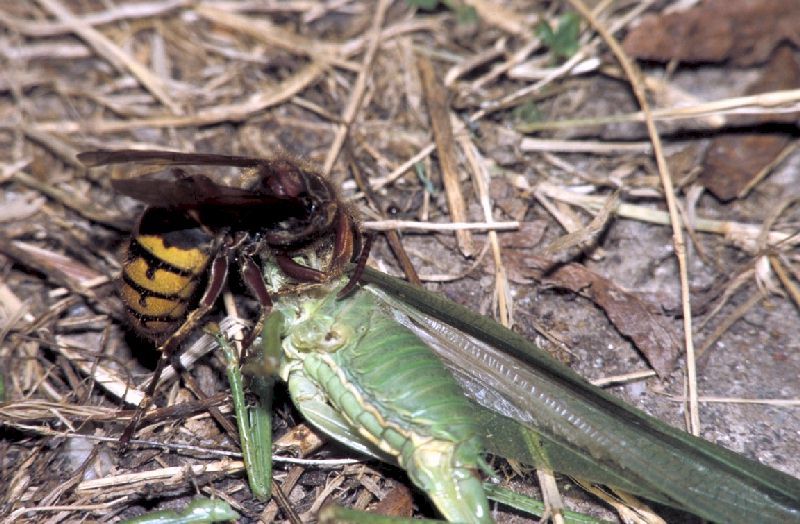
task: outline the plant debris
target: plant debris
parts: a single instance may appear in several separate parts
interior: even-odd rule
[[[0,3],[0,344],[0,492],[0,522],[114,522],[156,510],[176,511],[198,498],[224,501],[246,522],[309,521],[329,502],[401,515],[437,516],[401,471],[372,462],[354,464],[355,454],[316,435],[280,390],[275,404],[276,497],[264,504],[250,494],[237,444],[208,413],[213,410],[232,422],[228,385],[212,338],[198,329],[182,344],[181,374],[169,367],[128,453],[118,454],[116,440],[140,403],[158,356],[150,343],[130,333],[115,289],[124,247],[142,206],[112,191],[109,170],[86,170],[75,155],[97,149],[151,149],[257,156],[293,155],[328,175],[377,238],[370,263],[394,275],[417,273],[424,286],[510,325],[626,400],[681,428],[688,412],[705,438],[800,477],[800,323],[797,117],[800,110],[800,4],[795,0],[705,0],[686,10],[685,2],[601,3],[590,13],[581,2],[449,1],[228,2],[55,0]],[[566,479],[541,473],[549,504],[612,520],[638,503],[603,502]],[[228,297],[242,319],[227,317],[221,306],[208,317],[228,329],[254,319],[258,308],[232,277]],[[537,475],[490,457],[502,482],[541,499]],[[637,75],[620,75],[623,53],[640,61]],[[643,113],[630,85],[637,85],[656,105]],[[519,516],[500,507],[495,515],[500,522],[519,522]],[[675,208],[665,209],[666,180],[674,185]],[[685,282],[675,264],[678,249],[687,259]],[[674,242],[672,224],[685,228],[685,246]],[[685,521],[686,516],[658,507],[666,521]],[[536,36],[536,28],[551,27],[547,45]],[[655,123],[646,135],[642,122],[650,116]]]
[[[766,61],[776,47],[784,43],[790,43],[796,48],[800,46],[800,4],[792,0],[702,0],[696,7],[642,17],[640,23],[624,38],[623,49],[634,58],[666,62],[672,60],[687,63],[730,61],[739,66],[749,66]]]

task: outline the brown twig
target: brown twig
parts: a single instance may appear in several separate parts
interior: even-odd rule
[[[380,43],[381,29],[389,3],[388,0],[380,0],[374,15],[370,33],[370,38],[367,50],[363,58],[360,70],[355,83],[351,91],[349,100],[342,115],[341,121],[322,167],[322,173],[327,176],[330,172],[336,160],[362,102],[366,88],[367,81],[372,72],[372,65]]]
[[[36,0],[63,23],[70,26],[73,32],[85,41],[114,66],[121,71],[128,71],[136,77],[142,85],[169,109],[171,113],[178,114],[182,112],[180,106],[168,95],[163,81],[159,78],[146,67],[138,62],[109,39],[84,20],[76,16],[57,0]]]
[[[446,89],[436,76],[433,65],[427,57],[420,55],[416,58],[427,104],[437,150],[442,177],[449,208],[453,222],[466,222],[466,207],[460,185],[458,170],[455,155],[455,145],[448,107]],[[464,256],[473,256],[475,251],[471,235],[466,231],[457,231],[456,236],[459,247]]]

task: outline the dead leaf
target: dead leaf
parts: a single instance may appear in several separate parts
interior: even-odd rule
[[[616,208],[619,202],[619,190],[609,197],[603,207],[591,221],[591,222],[584,227],[563,235],[548,245],[542,250],[542,254],[549,257],[563,253],[567,250],[575,246],[586,246],[594,242],[599,235],[605,228],[612,213]]]
[[[39,211],[46,201],[45,198],[31,193],[22,198],[12,199],[4,199],[0,208],[0,223],[5,222],[10,222],[24,220],[28,219]]]
[[[54,251],[21,241],[12,241],[2,246],[5,253],[26,263],[31,267],[35,267],[57,282],[67,279],[77,286],[95,285],[99,282],[106,281],[102,274],[75,259]]]
[[[655,308],[635,295],[620,288],[611,281],[591,271],[582,265],[574,263],[562,265],[549,272],[550,262],[540,257],[529,260],[529,275],[551,285],[569,290],[587,297],[604,310],[609,319],[620,333],[630,338],[659,376],[664,376],[671,372],[680,353],[681,344],[675,332],[663,316],[652,313]]]
[[[710,144],[703,161],[703,171],[698,181],[720,200],[727,201],[735,198],[747,187],[752,184],[755,177],[761,176],[764,169],[769,167],[788,145],[792,139],[791,134],[778,132],[764,132],[760,133],[728,133],[718,135]],[[785,46],[778,49],[758,80],[748,87],[745,94],[756,94],[770,91],[795,88],[800,82],[800,66],[789,48]],[[740,126],[756,126],[762,123],[760,116],[738,116],[730,120],[732,124]],[[797,112],[780,116],[778,122],[795,122],[798,117]],[[770,121],[777,121],[771,114]]]
[[[297,424],[277,440],[274,444],[276,449],[289,451],[298,453],[302,457],[308,456],[320,448],[324,442],[320,437],[305,424]]]
[[[735,198],[765,166],[769,165],[772,161],[790,142],[790,138],[786,135],[764,134],[751,134],[728,134],[716,137],[707,152],[704,161],[704,171],[698,181],[720,200],[727,201]]]
[[[536,247],[541,241],[544,235],[547,225],[546,221],[542,220],[523,221],[517,230],[506,232],[499,236],[500,238],[501,247],[515,249],[531,249]]]
[[[634,58],[666,62],[674,60],[693,63],[730,61],[739,66],[747,66],[766,61],[774,49],[784,41],[800,47],[800,3],[796,0],[708,0],[690,9],[645,17],[624,39],[623,49]]]
[[[397,483],[382,499],[371,508],[371,513],[387,516],[411,518],[413,512],[413,502],[411,492],[409,488],[403,484]]]
[[[744,95],[752,95],[782,90],[796,89],[800,84],[800,64],[798,64],[797,53],[787,45],[778,48],[772,56],[759,77],[745,89]],[[800,112],[788,112],[783,114],[765,115],[734,115],[729,117],[729,121],[737,125],[756,125],[764,123],[781,123],[794,124],[800,117]]]

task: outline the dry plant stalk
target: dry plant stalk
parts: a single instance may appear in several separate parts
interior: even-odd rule
[[[456,158],[455,142],[451,125],[446,89],[436,76],[432,63],[425,56],[418,56],[417,63],[424,91],[437,150],[444,188],[453,222],[466,222],[466,208],[463,195],[461,191]],[[456,236],[460,250],[466,256],[472,256],[475,252],[471,236],[467,230],[457,230]]]
[[[475,29],[460,25],[445,7],[434,13],[412,10],[406,2],[268,2],[78,2],[74,0],[41,0],[0,5],[4,74],[0,80],[0,137],[7,155],[0,163],[0,372],[10,401],[0,405],[0,445],[5,467],[0,469],[0,519],[40,521],[133,516],[142,510],[141,494],[194,495],[199,490],[240,504],[246,515],[270,520],[293,511],[287,497],[262,507],[242,494],[240,461],[219,458],[236,450],[205,409],[216,406],[229,419],[225,389],[209,337],[198,336],[180,359],[198,390],[213,390],[210,402],[201,401],[166,372],[168,387],[160,391],[169,406],[152,411],[143,451],[120,457],[112,454],[113,442],[145,386],[147,347],[125,334],[111,279],[119,269],[118,248],[136,213],[129,203],[110,193],[105,173],[85,173],[74,154],[94,148],[165,148],[201,152],[267,154],[283,147],[343,179],[351,156],[379,201],[399,214],[362,224],[375,231],[401,230],[413,261],[440,291],[486,312],[497,300],[500,320],[528,334],[547,327],[544,338],[591,352],[585,371],[602,362],[601,383],[628,383],[654,375],[609,321],[582,297],[562,305],[560,296],[532,283],[526,264],[543,251],[527,234],[533,225],[550,226],[543,243],[555,254],[594,242],[586,265],[626,282],[607,260],[637,256],[663,271],[661,244],[642,237],[642,253],[629,253],[598,233],[619,241],[618,225],[649,232],[642,224],[670,225],[680,235],[679,203],[660,210],[661,194],[673,195],[654,124],[681,121],[681,129],[722,130],[740,114],[757,115],[767,122],[800,110],[800,89],[699,101],[683,107],[627,109],[610,116],[574,119],[572,109],[594,108],[591,97],[613,88],[612,106],[628,94],[603,79],[622,75],[601,53],[603,42],[616,52],[639,98],[643,85],[676,93],[673,77],[643,78],[618,50],[613,36],[630,27],[653,2],[621,7],[605,0],[590,13],[580,0],[571,1],[597,33],[581,35],[579,52],[555,66],[533,30],[540,19],[557,15],[518,3],[465,0],[481,18]],[[768,318],[773,310],[799,305],[796,211],[777,204],[766,217],[749,214],[751,205],[777,187],[766,174],[790,164],[798,152],[793,142],[743,190],[729,208],[687,196],[691,226],[710,261],[696,277],[714,281],[718,292],[703,303],[706,324],[689,325],[688,301],[684,303],[685,331],[704,341],[696,356],[720,365],[699,368],[702,389],[719,395],[674,394],[667,399],[691,404],[695,426],[697,403],[760,404],[795,410],[800,401],[774,393],[736,397],[713,373],[715,368],[738,366],[737,355],[768,370],[794,370],[795,358],[763,343],[765,354],[748,353],[760,340],[748,337],[738,320],[747,315]],[[281,487],[301,502],[304,519],[330,494],[351,493],[360,508],[388,491],[383,478],[353,467],[317,484],[304,462],[286,471]],[[444,178],[449,211],[433,206],[413,171],[417,163],[430,165],[433,152]],[[584,126],[647,122],[652,141],[620,142],[589,135]],[[791,438],[768,449],[763,438],[745,441],[767,457],[799,455]],[[609,497],[622,515],[653,521],[635,502]],[[518,122],[515,113],[525,105],[535,106],[555,121]],[[663,291],[664,282],[639,278],[629,293]],[[667,419],[680,408],[651,398],[646,406]],[[388,270],[397,267],[380,242],[372,259]],[[654,185],[645,155],[656,154],[662,185]],[[522,133],[579,129],[580,134],[529,137]],[[730,408],[703,419],[704,427],[738,412]],[[776,413],[758,412],[754,423],[770,427]],[[246,318],[249,305],[236,296],[229,302]],[[474,192],[459,172],[461,159],[474,180]],[[530,201],[532,192],[554,214],[555,220]],[[784,333],[784,324],[765,323],[764,331]],[[772,377],[756,376],[761,388],[773,387]],[[348,179],[344,193],[363,202]],[[295,427],[291,445],[309,430]],[[661,310],[652,313],[666,322],[675,320]],[[680,276],[684,297],[688,291],[684,271]],[[559,220],[569,233],[558,239]],[[682,171],[678,192],[688,186]],[[319,440],[300,443],[314,450]],[[494,268],[484,264],[490,249]],[[424,123],[427,109],[433,133]],[[53,463],[65,465],[55,476]]]

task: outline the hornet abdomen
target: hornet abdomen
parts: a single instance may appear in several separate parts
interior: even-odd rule
[[[157,342],[161,342],[179,327],[196,303],[209,262],[215,250],[215,238],[189,217],[173,210],[151,207],[144,212],[134,233],[131,237],[123,265],[120,292],[133,327],[141,334]]]

